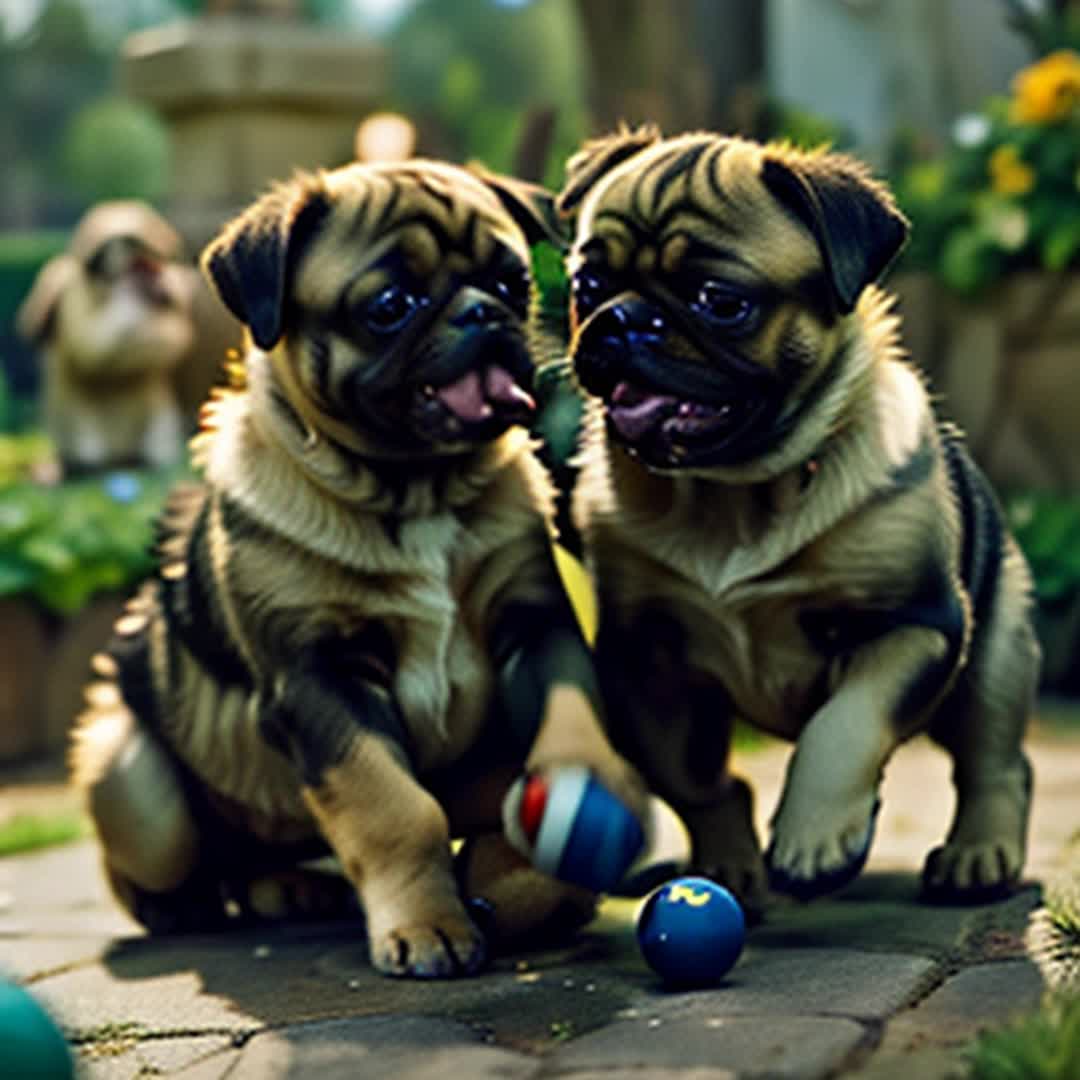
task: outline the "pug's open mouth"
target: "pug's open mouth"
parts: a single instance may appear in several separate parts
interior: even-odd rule
[[[742,398],[708,403],[659,392],[633,382],[623,380],[616,383],[607,400],[608,421],[616,438],[636,454],[655,464],[670,465],[688,463],[735,442],[756,413],[761,402],[754,398]]]
[[[494,437],[516,424],[528,424],[537,408],[533,395],[507,368],[494,362],[469,370],[441,386],[425,382],[413,394],[411,413],[416,429],[432,440],[441,442],[480,441]]]

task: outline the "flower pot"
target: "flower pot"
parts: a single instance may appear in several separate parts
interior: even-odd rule
[[[973,301],[943,295],[937,305],[936,347],[930,356],[914,358],[927,366],[933,390],[941,395],[941,409],[964,429],[973,454],[999,491],[1049,491],[1064,495],[1080,495],[1080,273],[1027,272],[1011,275],[985,296]]]

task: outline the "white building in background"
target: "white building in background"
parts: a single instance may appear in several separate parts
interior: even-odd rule
[[[766,78],[770,95],[835,120],[852,133],[862,154],[880,167],[893,133],[905,127],[946,136],[957,116],[977,108],[988,94],[1006,92],[1013,73],[1032,59],[1025,41],[1008,26],[1003,0],[766,0]]]

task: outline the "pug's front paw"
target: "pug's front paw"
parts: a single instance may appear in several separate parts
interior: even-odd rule
[[[451,977],[474,974],[483,967],[487,959],[487,946],[485,938],[463,911],[461,915],[450,915],[429,924],[398,926],[379,932],[373,932],[369,944],[371,962],[377,970],[386,975],[426,979]]]
[[[812,814],[795,815],[782,806],[774,822],[772,842],[766,855],[771,889],[803,900],[809,900],[836,890],[851,882],[862,870],[870,851],[880,802],[874,794],[839,808],[829,807]]]

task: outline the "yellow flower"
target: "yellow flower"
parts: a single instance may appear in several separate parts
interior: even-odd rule
[[[1070,49],[1063,49],[1049,55],[1019,72],[1011,83],[1014,94],[1009,116],[1013,121],[1023,123],[1052,123],[1068,118],[1076,109],[1080,99],[1080,53]]]
[[[988,165],[992,187],[995,192],[1002,195],[1025,195],[1035,186],[1036,176],[1033,168],[1022,160],[1015,145],[1007,144],[995,149],[989,158]]]

